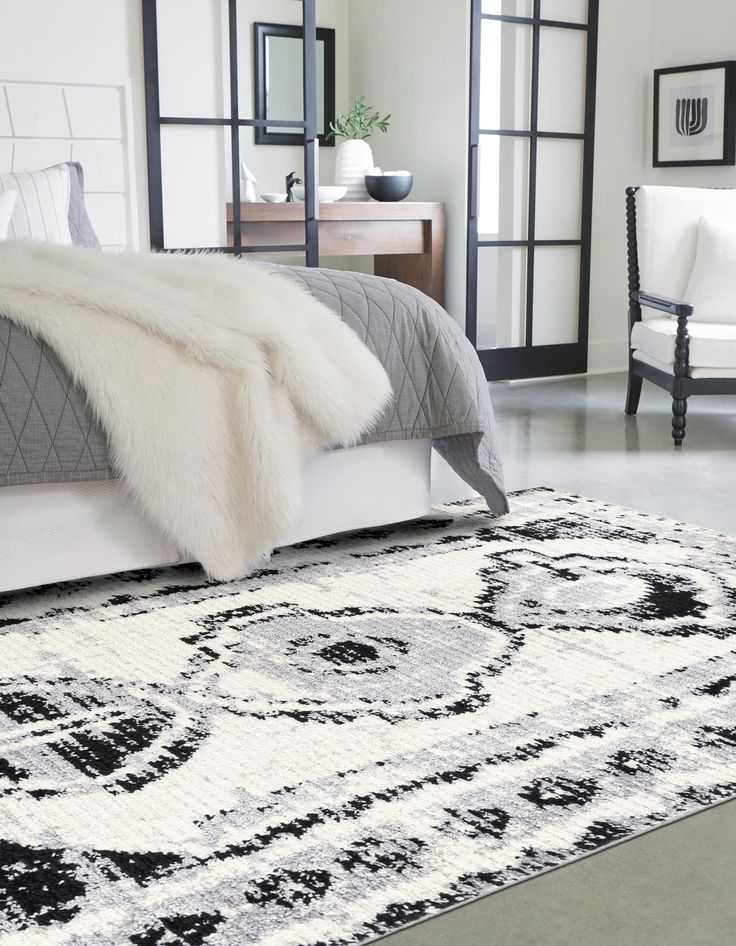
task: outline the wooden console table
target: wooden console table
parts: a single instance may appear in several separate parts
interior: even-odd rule
[[[393,278],[418,288],[444,306],[445,206],[441,203],[399,202],[341,202],[319,204],[319,238],[320,254],[326,256],[374,255],[376,275]],[[277,204],[263,202],[241,204],[242,240],[243,246],[292,245],[304,242],[304,207],[303,203]],[[228,245],[232,245],[232,203],[227,204]]]

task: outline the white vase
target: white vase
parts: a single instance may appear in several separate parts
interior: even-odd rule
[[[354,139],[344,141],[338,146],[335,169],[335,185],[344,186],[348,189],[343,201],[364,201],[370,199],[364,181],[365,171],[374,165],[371,147],[366,140]]]

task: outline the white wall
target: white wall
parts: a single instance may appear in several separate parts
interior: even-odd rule
[[[662,0],[651,0],[651,46],[650,59],[651,69],[672,66],[711,62],[736,58],[736,3],[732,0]],[[649,159],[648,183],[680,185],[732,187],[736,186],[736,166],[701,168],[652,168]],[[651,153],[652,110],[651,95],[649,95],[646,126],[648,137],[647,158]]]
[[[447,267],[446,306],[455,319],[464,324],[465,312],[468,93],[469,3],[465,0],[350,0],[350,83],[352,96],[362,94],[382,113],[392,113],[391,127],[387,135],[378,133],[370,140],[376,162],[384,169],[407,169],[415,173],[411,201],[444,201],[447,206]]]
[[[648,143],[646,120],[650,87],[650,0],[602,0],[600,6],[591,272],[589,370],[600,371],[623,368],[627,365],[627,278],[625,224],[625,187],[645,182],[647,175]]]

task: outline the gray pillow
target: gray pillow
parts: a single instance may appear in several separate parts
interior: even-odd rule
[[[70,196],[68,221],[73,244],[96,249],[102,249],[87,213],[84,197],[84,177],[82,165],[77,162],[68,162],[70,173]]]

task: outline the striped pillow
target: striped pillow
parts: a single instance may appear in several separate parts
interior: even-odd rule
[[[8,230],[8,239],[30,239],[69,245],[73,242],[69,224],[69,214],[71,190],[71,176],[69,163],[40,170],[0,175],[0,192],[17,191],[17,199]]]
[[[11,190],[6,193],[0,193],[0,241],[8,238],[8,231],[12,214],[15,206],[16,198],[17,194]]]

